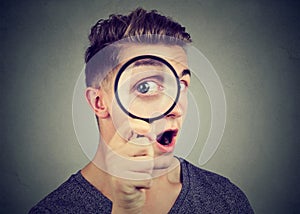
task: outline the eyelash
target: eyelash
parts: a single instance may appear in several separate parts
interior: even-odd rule
[[[184,80],[181,80],[180,83],[180,91],[182,92],[186,91],[186,90],[188,87],[188,82]],[[145,81],[137,84],[137,85],[148,82],[148,83],[150,82],[156,84],[157,84],[158,87],[160,87],[160,86],[157,82],[152,80],[147,80],[149,81]],[[144,96],[148,96],[150,95],[140,93],[140,95]],[[184,86],[184,88],[182,88],[182,83]]]

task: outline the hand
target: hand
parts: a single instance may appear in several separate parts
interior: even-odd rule
[[[108,173],[112,175],[111,183],[113,206],[112,213],[120,213],[124,214],[128,213],[132,214],[141,212],[146,200],[145,190],[151,188],[151,175],[153,168],[153,158],[154,154],[151,142],[151,138],[147,135],[151,128],[149,124],[143,121],[139,120],[130,119],[130,127],[125,123],[114,136],[108,144],[109,150],[106,154],[106,164]],[[127,141],[119,135],[124,136],[124,133],[131,133],[128,137],[130,141]],[[136,136],[137,134],[142,137],[132,138],[132,136]],[[133,131],[136,134],[132,134]]]

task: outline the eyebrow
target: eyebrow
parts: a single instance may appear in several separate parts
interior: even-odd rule
[[[156,60],[150,59],[144,59],[142,60],[138,60],[138,61],[134,63],[133,67],[143,66],[148,65],[157,66],[161,66],[159,67],[163,66],[163,63],[160,62]],[[184,69],[181,74],[180,77],[181,79],[184,76],[189,75],[191,78],[191,73],[189,69]]]
[[[134,63],[133,67],[142,66],[148,65],[157,66],[163,66],[163,63],[160,62],[156,60],[150,59],[142,59],[144,60],[139,60]]]
[[[186,75],[192,76],[191,75],[191,73],[189,69],[184,69],[181,74],[181,78]]]

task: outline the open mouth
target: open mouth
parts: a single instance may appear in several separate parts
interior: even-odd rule
[[[174,138],[177,134],[178,130],[168,130],[164,132],[162,132],[162,133],[158,135],[156,139],[158,143],[164,146],[168,146],[172,144]]]

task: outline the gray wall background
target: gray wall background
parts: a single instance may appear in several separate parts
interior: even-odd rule
[[[203,167],[228,177],[246,193],[256,213],[300,213],[299,168],[299,102],[300,28],[299,1],[193,1],[189,0],[163,1],[48,1],[1,1],[1,133],[0,155],[1,169],[0,213],[26,213],[28,209],[88,162],[78,143],[73,129],[71,112],[73,88],[83,65],[83,55],[88,43],[87,35],[91,26],[100,18],[105,18],[112,13],[126,13],[139,6],[149,9],[156,9],[185,25],[192,36],[195,46],[202,51],[214,66],[220,77],[226,93],[228,109],[227,124],[221,146],[211,160]],[[200,142],[187,158],[196,165],[202,147]]]

